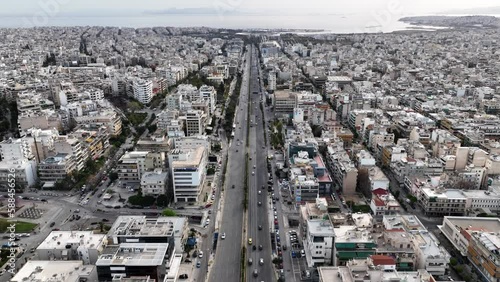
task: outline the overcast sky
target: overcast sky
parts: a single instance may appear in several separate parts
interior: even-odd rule
[[[335,0],[239,0],[185,0],[181,1],[175,0],[62,0],[21,0],[22,6],[19,2],[2,0],[0,4],[0,14],[23,14],[36,12],[43,8],[43,3],[60,3],[58,13],[71,13],[78,12],[91,13],[97,11],[109,13],[134,10],[138,13],[145,11],[163,10],[171,8],[222,7],[231,7],[231,10],[244,11],[274,11],[278,10],[294,12],[331,13],[339,14],[344,13],[368,13],[374,11],[388,10],[391,5],[404,15],[439,13],[454,10],[499,6],[498,1],[490,0],[477,0],[473,1],[467,0],[349,0],[345,1]]]

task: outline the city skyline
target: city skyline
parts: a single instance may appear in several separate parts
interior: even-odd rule
[[[291,6],[289,2],[281,0],[271,2],[260,0],[253,1],[231,0],[219,0],[205,1],[195,0],[185,1],[181,4],[168,1],[161,3],[151,0],[146,0],[139,3],[135,1],[122,1],[112,0],[103,2],[94,0],[84,1],[78,1],[54,0],[50,1],[36,0],[26,0],[22,7],[16,4],[5,2],[1,4],[2,15],[14,16],[27,15],[47,10],[54,11],[54,16],[61,15],[99,16],[122,15],[142,15],[149,12],[176,9],[203,9],[208,10],[212,9],[216,12],[221,9],[241,12],[264,13],[276,12],[285,13],[307,13],[330,14],[361,14],[368,13],[376,9],[397,7],[398,14],[405,15],[448,13],[472,12],[476,10],[480,13],[494,12],[489,8],[495,8],[491,1],[483,0],[476,1],[472,4],[468,1],[435,1],[426,0],[410,3],[398,0],[381,0],[369,1],[357,0],[339,3],[333,3],[323,0],[315,1],[315,3],[307,2],[297,2]]]

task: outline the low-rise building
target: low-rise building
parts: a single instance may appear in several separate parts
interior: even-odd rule
[[[164,172],[160,169],[158,169],[153,172],[146,172],[142,175],[141,180],[141,190],[144,195],[150,195],[155,196],[164,195],[166,192],[168,181],[168,173]]]
[[[65,261],[43,260],[29,260],[10,280],[12,282],[39,281],[64,282],[98,281],[96,267],[92,265],[83,265],[83,261]]]
[[[336,256],[335,263],[337,266],[346,265],[347,262],[353,259],[365,259],[376,253],[376,244],[375,240],[369,231],[365,228],[360,228],[356,226],[340,226],[335,228],[334,227],[335,239],[335,250],[334,252]]]
[[[39,260],[77,260],[81,261],[86,265],[95,263],[107,244],[107,239],[105,235],[101,234],[95,234],[91,231],[52,231],[37,248],[36,252]]]

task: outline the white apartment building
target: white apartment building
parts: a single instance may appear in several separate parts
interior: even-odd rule
[[[377,189],[381,189],[388,190],[389,188],[390,181],[389,180],[385,174],[378,166],[374,166],[369,168],[369,179],[371,187],[371,191],[373,191]]]
[[[195,149],[183,151],[177,149],[173,150],[169,156],[169,160],[173,182],[174,196],[174,202],[196,202],[199,196],[206,176],[207,152],[204,147],[199,147]]]
[[[7,190],[9,187],[9,179],[11,179],[13,173],[15,176],[16,182],[15,184],[21,187],[25,186],[30,187],[34,186],[38,178],[37,173],[37,165],[35,160],[19,159],[21,160],[6,160],[0,161],[0,189]],[[12,172],[14,169],[14,173]]]
[[[330,221],[315,219],[317,220],[307,220],[306,240],[304,242],[304,248],[306,255],[306,260],[309,267],[315,267],[325,265],[334,265],[334,237],[335,239],[334,229]]]
[[[155,171],[151,172],[146,172],[142,175],[141,180],[141,188],[143,195],[147,195],[156,196],[162,195],[166,193],[167,185],[168,173],[164,172],[160,169],[156,169]]]
[[[0,154],[2,161],[19,160],[25,159],[29,160],[34,159],[31,148],[30,143],[27,138],[23,138],[15,139],[10,138],[10,139],[0,142]]]
[[[117,170],[119,178],[122,183],[140,183],[143,174],[146,170],[146,158],[149,152],[145,151],[131,151],[133,152],[128,152],[123,155],[120,159],[117,164]]]
[[[213,86],[202,85],[199,90],[200,98],[209,102],[209,115],[213,115],[215,111],[217,102],[217,92]]]
[[[133,81],[133,92],[134,98],[143,104],[147,104],[152,101],[153,95],[153,82],[148,80],[138,80],[140,79]]]
[[[417,265],[417,269],[423,269],[427,270],[430,274],[438,276],[445,275],[448,269],[448,264],[451,256],[450,255],[443,246],[440,246],[439,241],[434,236],[434,235],[425,230],[426,231],[418,231],[412,232],[412,240],[414,248],[416,261]]]
[[[84,265],[94,264],[108,243],[107,240],[107,236],[103,234],[94,234],[93,231],[52,231],[36,249],[36,252],[39,260],[74,260],[83,261]]]

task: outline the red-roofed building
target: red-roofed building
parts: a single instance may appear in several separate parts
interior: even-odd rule
[[[370,207],[374,216],[379,216],[395,214],[400,211],[400,206],[399,204],[391,193],[383,189],[375,189],[372,193],[372,197]]]

